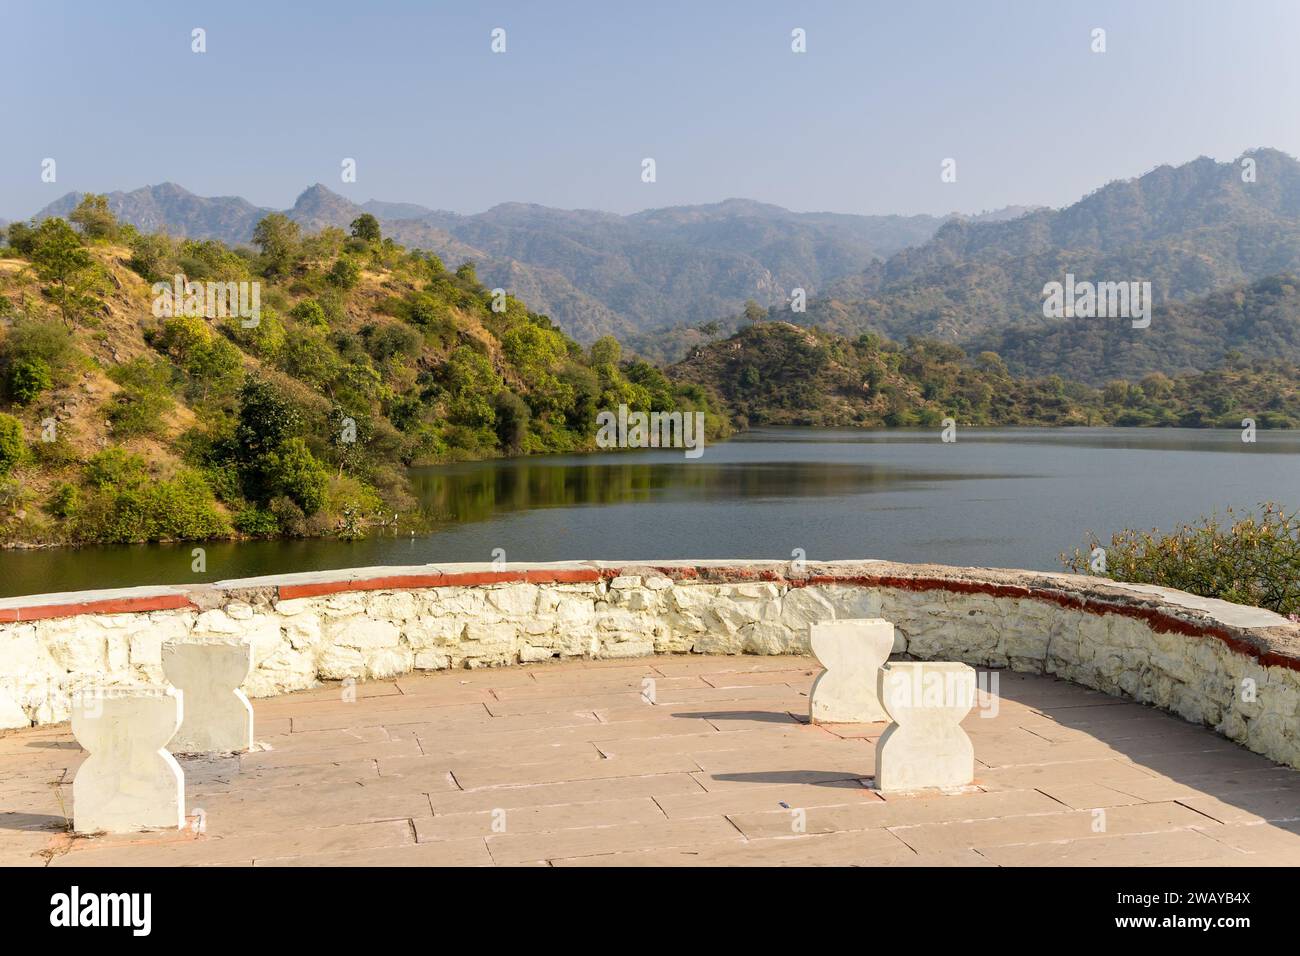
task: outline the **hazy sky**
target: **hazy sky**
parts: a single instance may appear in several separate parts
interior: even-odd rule
[[[708,2],[343,2],[24,2],[0,0],[0,217],[22,218],[68,190],[110,191],[172,180],[202,195],[241,195],[260,205],[284,207],[316,180],[354,199],[402,200],[468,213],[508,200],[618,211],[746,196],[798,209],[865,213],[974,212],[1013,203],[1066,204],[1106,182],[1205,154],[1223,161],[1262,144],[1300,155],[1300,3],[1295,0],[1149,0],[1122,2]],[[949,156],[957,160],[957,183],[940,182],[940,163]],[[357,183],[340,183],[340,161],[357,159]],[[57,183],[39,181],[44,157],[57,159]],[[490,31],[505,28],[507,53],[490,52]],[[206,29],[207,53],[191,53],[192,28]],[[806,30],[807,53],[791,53],[791,29]],[[641,182],[641,160],[656,159],[657,183]],[[1106,29],[1106,53],[1091,52],[1091,30]]]

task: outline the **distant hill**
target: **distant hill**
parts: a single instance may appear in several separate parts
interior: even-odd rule
[[[1043,285],[1072,273],[1081,280],[1105,281],[1150,280],[1156,303],[1190,299],[1267,276],[1300,272],[1300,162],[1276,150],[1260,149],[1225,164],[1204,157],[1176,167],[1162,166],[1135,179],[1108,184],[1065,209],[1035,211],[1007,222],[950,221],[926,242],[869,265],[856,276],[836,280],[799,321],[847,332],[874,329],[898,338],[916,334],[968,342],[1018,323],[1041,319]],[[1243,182],[1242,163],[1247,158],[1255,163],[1254,182]]]
[[[254,226],[259,220],[274,210],[256,206],[239,197],[200,197],[173,183],[169,182],[125,192],[118,191],[108,194],[110,208],[119,219],[147,232],[166,231],[172,236],[184,238],[217,239],[232,245],[250,242]],[[66,217],[78,204],[83,193],[69,192],[40,210],[34,218],[38,220],[53,216]]]
[[[1240,428],[1243,417],[1254,418],[1260,428],[1288,428],[1300,425],[1300,360],[1230,356],[1220,368],[1174,375],[1153,370],[1138,382],[1109,382],[1098,388],[1057,375],[1016,376],[998,356],[987,353],[971,356],[949,343],[915,338],[904,346],[870,333],[850,339],[780,321],[763,321],[743,327],[731,337],[694,348],[688,357],[666,371],[676,381],[694,383],[720,399],[738,426],[773,425],[938,427],[947,416],[964,425],[1091,425],[1214,427]]]
[[[984,350],[997,351],[1014,373],[1037,375],[1058,372],[1097,385],[1116,379],[1136,380],[1153,372],[1175,375],[1219,367],[1234,351],[1246,360],[1275,359],[1300,363],[1300,278],[1286,274],[1235,286],[1186,302],[1169,302],[1154,311],[1150,328],[1135,330],[1127,320],[1095,319],[1050,320],[1039,317],[978,335],[965,344],[971,355]]]
[[[704,322],[739,309],[748,298],[773,307],[785,302],[795,286],[817,294],[839,278],[860,274],[872,263],[930,238],[951,216],[863,216],[829,213],[795,213],[777,206],[737,198],[707,205],[653,209],[628,216],[584,210],[561,210],[533,204],[504,203],[477,215],[466,216],[407,203],[372,200],[359,205],[317,183],[302,193],[287,214],[310,232],[328,226],[345,227],[363,211],[379,217],[385,234],[406,246],[431,250],[452,263],[473,259],[483,279],[523,295],[582,342],[610,333],[621,336],[682,323]],[[124,221],[148,231],[164,230],[177,237],[216,238],[233,245],[249,242],[256,222],[271,211],[236,197],[203,198],[167,183],[109,195],[110,208]],[[43,209],[36,217],[67,216],[81,197],[71,192]],[[996,222],[1024,214],[1030,207],[1011,207],[970,218],[971,222]]]

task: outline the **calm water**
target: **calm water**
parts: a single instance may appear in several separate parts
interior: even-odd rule
[[[1256,444],[1243,444],[1237,431],[1129,429],[1013,429],[961,430],[956,443],[940,443],[937,432],[763,429],[706,449],[703,458],[687,461],[680,451],[646,451],[538,458],[442,466],[416,471],[415,484],[436,531],[420,537],[375,536],[355,543],[330,540],[206,544],[207,574],[191,572],[191,545],[106,547],[0,553],[0,595],[8,595],[146,584],[180,583],[329,568],[491,560],[495,548],[504,549],[507,560],[726,558],[788,558],[799,547],[812,559],[876,557],[912,562],[1059,569],[1058,554],[1080,544],[1089,529],[1104,537],[1124,526],[1166,528],[1228,505],[1247,507],[1266,499],[1300,507],[1300,432],[1260,432]]]

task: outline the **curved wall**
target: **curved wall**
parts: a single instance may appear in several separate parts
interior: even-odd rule
[[[238,580],[198,586],[140,588],[0,600],[0,728],[66,720],[68,693],[91,682],[161,681],[160,648],[165,640],[236,634],[252,642],[256,666],[244,689],[253,697],[312,687],[320,680],[385,678],[415,670],[502,665],[561,657],[633,657],[659,653],[807,653],[810,623],[836,617],[883,617],[896,623],[896,653],[1046,674],[1151,704],[1205,725],[1274,760],[1300,768],[1300,627],[1273,613],[1169,590],[1074,575],[862,561],[828,562],[715,561],[711,562],[591,562],[527,565],[456,565],[360,569]]]

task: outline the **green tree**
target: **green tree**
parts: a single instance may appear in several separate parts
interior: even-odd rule
[[[16,252],[25,257],[30,257],[34,249],[36,239],[37,229],[34,223],[25,223],[20,221],[9,224],[7,232],[8,243]]]
[[[251,461],[263,454],[277,449],[291,438],[299,434],[304,424],[299,409],[266,380],[258,377],[248,377],[241,390],[238,418],[234,437],[240,461]]]
[[[358,238],[370,242],[381,242],[381,230],[379,222],[375,216],[369,213],[364,213],[350,223],[351,234],[354,238]]]
[[[301,245],[299,225],[281,213],[271,213],[258,222],[254,230],[253,241],[258,247],[266,262],[266,271],[268,275],[283,276],[291,272],[297,260]]]
[[[119,229],[118,220],[109,208],[106,194],[83,194],[78,205],[69,216],[71,222],[80,226],[84,235],[91,240],[112,240],[118,235]]]
[[[325,330],[330,326],[324,310],[320,303],[312,298],[299,303],[291,310],[290,315],[295,319],[306,326]]]
[[[519,454],[523,449],[530,417],[529,405],[508,389],[502,389],[493,398],[494,423],[495,431],[501,448],[508,454]]]
[[[76,233],[62,218],[49,218],[42,222],[36,233],[32,254],[32,261],[39,278],[51,286],[50,296],[59,306],[65,325],[70,327],[75,313],[94,306],[96,301],[92,294],[100,288],[98,267]]]
[[[277,451],[268,455],[262,463],[271,495],[283,495],[288,497],[308,515],[314,514],[324,507],[327,497],[328,475],[323,465],[314,457],[301,438],[292,438]]]
[[[621,358],[621,347],[617,339],[610,335],[606,335],[596,340],[590,347],[590,361],[593,366],[599,366],[604,365],[617,366]]]
[[[174,267],[173,258],[174,252],[171,240],[165,234],[137,234],[130,239],[129,244],[132,254],[128,266],[147,281],[152,282],[167,278]]]

